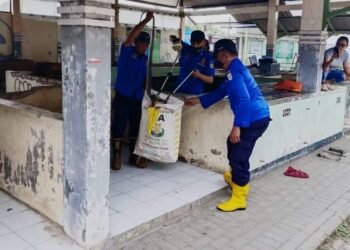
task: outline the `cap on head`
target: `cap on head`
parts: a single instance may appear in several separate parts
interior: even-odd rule
[[[201,42],[205,39],[205,35],[203,31],[197,30],[196,30],[192,32],[191,35],[191,43],[200,42]]]
[[[215,43],[214,50],[214,56],[216,57],[218,53],[219,52],[224,50],[229,52],[237,54],[237,49],[236,45],[232,40],[228,39],[220,39]]]
[[[150,37],[149,33],[142,31],[142,33],[141,31],[137,37],[136,36],[135,42],[143,42],[150,43]]]

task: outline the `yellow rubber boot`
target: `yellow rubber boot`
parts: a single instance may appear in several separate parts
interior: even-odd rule
[[[232,176],[231,171],[225,171],[224,174],[224,180],[229,186],[232,192],[233,186],[234,184],[232,180]]]
[[[240,186],[233,183],[233,190],[232,194],[231,199],[217,205],[217,209],[218,209],[225,212],[232,212],[238,210],[245,210],[247,206],[246,199],[249,192],[249,184],[248,184],[244,186]]]

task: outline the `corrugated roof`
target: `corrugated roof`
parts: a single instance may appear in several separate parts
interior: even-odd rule
[[[301,17],[281,17],[283,18],[279,18],[279,23],[278,32],[279,36],[285,35],[288,34],[293,34],[297,33],[300,29],[301,23]],[[328,31],[332,32],[336,31],[337,32],[349,32],[350,30],[350,15],[340,15],[342,16],[337,16],[332,18],[328,27]],[[267,19],[265,18],[263,19],[256,19],[245,23],[255,23],[260,30],[264,33],[266,34],[267,32]]]

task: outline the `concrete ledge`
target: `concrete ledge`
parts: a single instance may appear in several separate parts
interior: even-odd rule
[[[271,101],[269,102],[272,121],[265,134],[258,140],[250,161],[251,170],[268,167],[300,155],[304,155],[323,141],[326,143],[339,138],[343,132],[345,111],[346,95],[347,88],[342,87],[337,87],[337,89],[331,92],[327,92],[294,96]],[[222,101],[203,111],[201,106],[189,107],[184,107],[182,115],[182,126],[180,148],[180,159],[186,162],[217,172],[223,172],[230,167],[227,158],[227,151],[226,140],[232,128],[234,118],[228,101]],[[335,136],[337,136],[333,139],[328,139]]]
[[[177,220],[182,217],[189,213],[190,211],[198,208],[202,205],[211,201],[219,196],[224,194],[226,191],[226,186],[212,193],[197,200],[187,204],[179,208],[165,214],[151,221],[147,222],[128,231],[119,235],[110,238],[103,246],[99,246],[95,249],[114,249],[123,247],[126,243],[130,243],[130,240],[136,240],[157,229],[165,223],[170,223],[173,221]]]

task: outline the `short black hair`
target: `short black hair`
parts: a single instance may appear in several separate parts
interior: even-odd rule
[[[144,42],[150,44],[150,34],[146,32],[142,31],[141,31],[137,37],[136,37],[134,42],[136,43],[137,42]]]
[[[218,52],[223,51],[225,51],[233,55],[237,56],[238,54],[238,52],[236,44],[230,39],[221,39],[217,41],[214,46],[214,57],[217,57]]]
[[[348,37],[344,36],[342,36],[338,38],[337,41],[337,45],[338,45],[340,41],[346,41],[347,45],[349,45],[349,41]]]
[[[192,32],[191,35],[191,40],[190,38],[191,43],[202,42],[205,38],[205,34],[204,32],[199,30],[196,30]]]

